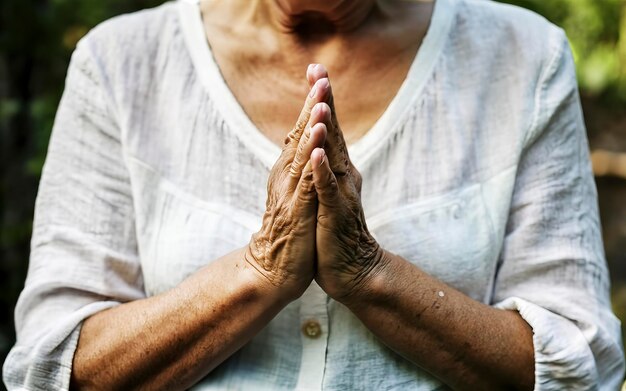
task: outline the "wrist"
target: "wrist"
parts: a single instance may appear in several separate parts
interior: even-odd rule
[[[260,260],[252,245],[247,245],[242,250],[243,268],[249,279],[251,285],[252,285],[270,299],[284,306],[300,297],[306,288],[310,283],[305,286],[304,282],[282,275],[287,273],[278,273],[274,270],[268,270],[262,266],[267,263]],[[275,274],[282,274],[278,276]]]
[[[370,257],[367,262],[363,262],[368,266],[365,266],[359,276],[354,279],[354,283],[350,287],[338,300],[343,304],[350,308],[354,308],[358,306],[366,305],[384,294],[384,289],[389,283],[391,272],[393,265],[393,255],[385,250],[376,243],[376,248],[371,252]]]
[[[215,298],[219,297],[232,304],[249,305],[253,303],[268,310],[272,308],[279,310],[288,304],[284,294],[277,288],[262,278],[245,260],[246,246],[233,251],[210,263],[186,279],[171,291],[173,299],[178,303],[185,301],[190,303],[198,313],[207,312],[214,312]]]

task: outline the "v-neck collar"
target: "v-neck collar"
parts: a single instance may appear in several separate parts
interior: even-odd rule
[[[182,31],[194,66],[212,101],[221,113],[232,131],[237,133],[243,144],[259,158],[267,168],[271,168],[281,152],[281,148],[261,132],[248,116],[226,83],[214,58],[205,32],[198,0],[179,0],[179,13]],[[357,168],[372,156],[385,140],[398,130],[400,122],[421,93],[425,84],[432,72],[447,37],[453,21],[455,0],[436,0],[428,29],[405,78],[398,91],[385,110],[369,131],[347,148],[351,159]]]

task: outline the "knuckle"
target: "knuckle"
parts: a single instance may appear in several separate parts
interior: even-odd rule
[[[337,180],[333,175],[329,174],[328,187],[329,190],[334,192],[338,191],[338,185]]]
[[[306,125],[308,124],[311,114],[311,108],[307,106],[305,106],[301,112],[300,115],[297,120],[292,131],[295,134],[300,134],[306,129]]]
[[[324,223],[328,223],[331,219],[331,215],[329,214],[325,214],[319,213],[317,217],[318,222],[323,224]]]
[[[305,129],[306,125],[308,121],[308,116],[304,116],[304,118],[299,118],[295,125],[294,129],[291,132],[295,134],[298,133]]]
[[[305,145],[307,143],[310,137],[310,128],[307,126],[303,132],[299,140],[298,149],[299,150],[301,150],[304,144]]]
[[[315,195],[316,195],[315,191],[314,191],[307,189],[303,189],[302,191],[298,192],[296,196],[297,202],[301,203],[305,203],[305,204],[310,202],[316,198]]]
[[[289,166],[289,172],[291,176],[296,178],[300,176],[301,172],[301,168],[303,164],[302,153],[296,153],[296,154],[293,161]]]
[[[298,130],[298,128],[297,126],[289,132],[286,137],[284,141],[284,144],[285,148],[283,149],[286,149],[296,138]]]
[[[303,201],[309,201],[312,199],[316,198],[316,192],[315,185],[313,179],[313,172],[304,172],[301,177],[298,186],[296,194],[297,199]]]
[[[313,172],[311,171],[306,170],[301,173],[300,179],[298,187],[299,189],[311,191],[314,189]]]
[[[298,178],[300,175],[300,173],[296,167],[297,167],[296,161],[294,159],[294,164],[290,165],[289,170],[289,176],[292,178]]]
[[[318,226],[326,230],[334,230],[333,227],[335,225],[333,215],[330,213],[319,213],[317,216],[317,222]]]
[[[328,173],[327,176],[326,181],[326,185],[321,188],[320,191],[323,195],[328,195],[332,196],[337,194],[338,192],[338,185],[337,180],[332,173]]]
[[[304,152],[305,147],[308,142],[309,137],[305,134],[302,139],[300,141],[297,147],[295,155],[295,159],[297,159],[301,163],[302,159]]]

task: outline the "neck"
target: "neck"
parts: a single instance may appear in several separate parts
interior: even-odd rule
[[[339,32],[349,32],[357,29],[363,24],[374,9],[377,0],[337,0],[333,1],[323,0],[261,0],[258,5],[265,9],[270,21],[279,31],[289,33],[299,33],[307,35],[324,34]]]

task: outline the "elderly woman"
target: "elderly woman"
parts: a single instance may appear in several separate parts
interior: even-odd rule
[[[73,56],[38,195],[29,275],[16,310],[18,339],[4,366],[4,380],[9,389],[180,389],[219,390],[470,389],[617,390],[624,368],[618,321],[611,312],[595,193],[571,54],[563,32],[531,12],[486,1],[335,0],[181,1],[104,22],[80,42]]]

